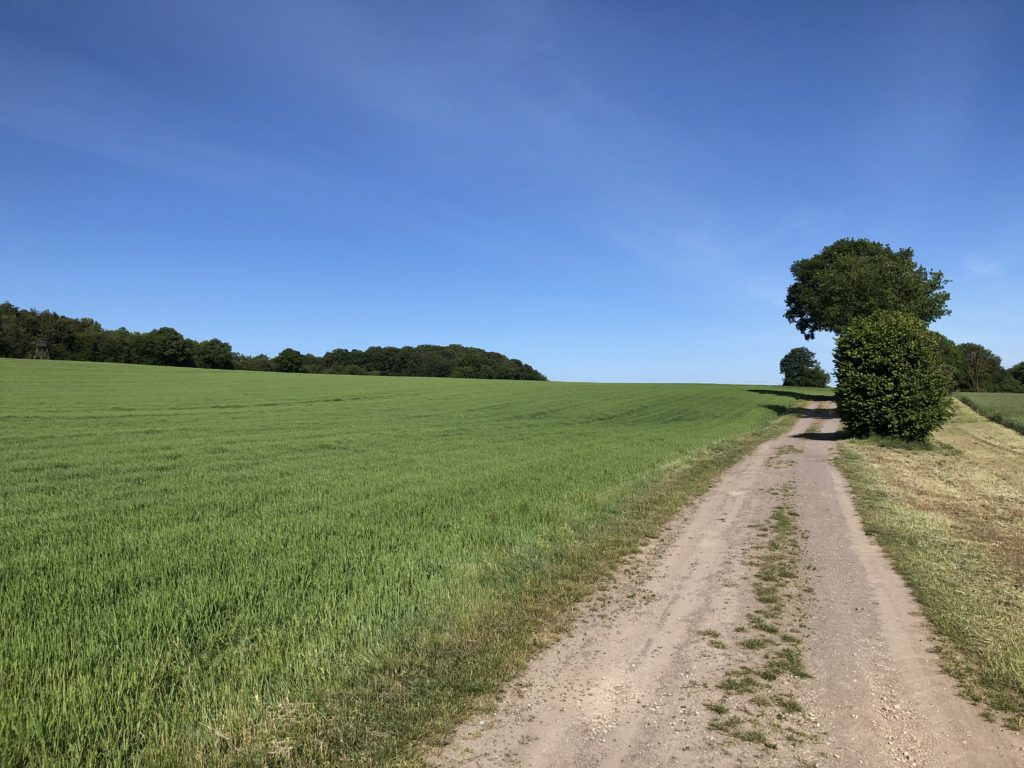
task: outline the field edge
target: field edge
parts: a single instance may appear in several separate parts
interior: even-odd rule
[[[976,413],[993,422],[1024,435],[1024,421],[1006,416],[1002,413],[985,405],[972,396],[976,394],[1017,394],[1015,393],[979,393],[957,392],[955,397]],[[1024,399],[1024,395],[1020,396]]]

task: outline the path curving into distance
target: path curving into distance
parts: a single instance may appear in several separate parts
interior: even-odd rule
[[[939,669],[928,631],[911,595],[879,549],[863,532],[845,482],[831,463],[839,421],[830,403],[807,411],[788,434],[769,441],[724,474],[707,494],[668,525],[663,535],[624,567],[612,587],[581,604],[572,631],[535,658],[524,675],[508,687],[495,711],[464,724],[445,748],[427,758],[438,766],[866,766],[901,765],[994,768],[1024,766],[1024,737],[981,719],[977,709],[957,695],[954,682]]]

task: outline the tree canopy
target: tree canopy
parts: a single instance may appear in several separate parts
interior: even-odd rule
[[[842,334],[852,322],[880,310],[892,310],[904,312],[919,319],[927,324],[949,313],[947,306],[950,294],[944,289],[948,282],[940,271],[929,271],[915,262],[912,248],[905,248],[894,251],[887,245],[865,239],[840,239],[814,256],[794,262],[790,268],[794,279],[787,292],[785,317],[808,339],[813,339],[816,332],[825,331]]]
[[[302,353],[292,348],[286,348],[276,355],[272,360],[274,371],[290,373],[302,372],[304,362]]]
[[[985,391],[990,388],[993,381],[1003,371],[1001,358],[983,345],[969,342],[958,345],[961,364],[960,377],[958,383],[960,389],[978,392]]]
[[[288,347],[272,358],[264,354],[249,356],[233,352],[230,344],[219,339],[196,341],[185,337],[174,328],[165,327],[142,333],[129,331],[124,328],[105,330],[95,320],[70,318],[52,312],[21,309],[6,301],[0,305],[0,357],[32,357],[35,351],[37,338],[47,339],[50,357],[56,359],[286,372],[537,380],[546,379],[541,373],[522,361],[498,353],[461,345],[401,347],[371,347],[365,350],[335,349],[320,357]]]
[[[197,367],[219,369],[229,369],[234,367],[231,345],[215,338],[197,343],[194,353],[194,362]]]
[[[789,352],[780,360],[780,373],[784,376],[783,386],[822,387],[827,386],[830,377],[828,373],[821,367],[812,351],[805,347],[796,347]]]
[[[1024,363],[1020,363],[1008,369],[1003,369],[1001,357],[980,344],[969,342],[957,345],[958,365],[956,376],[956,388],[962,391],[981,392],[1024,392]]]

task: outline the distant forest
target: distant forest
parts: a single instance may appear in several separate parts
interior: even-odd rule
[[[7,302],[0,304],[0,357],[29,358],[36,354],[37,340],[45,340],[49,356],[53,359],[144,364],[200,368],[364,375],[444,377],[490,379],[547,380],[542,374],[522,361],[474,347],[423,345],[412,347],[371,347],[365,350],[335,349],[319,356],[287,348],[273,357],[262,355],[248,356],[233,351],[230,344],[215,338],[202,341],[187,338],[172,327],[164,327],[147,332],[135,332],[122,328],[108,330],[92,319],[66,317],[53,312],[21,309]]]

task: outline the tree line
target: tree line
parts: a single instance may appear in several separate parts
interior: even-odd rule
[[[229,343],[216,338],[200,341],[186,338],[174,328],[164,327],[145,332],[130,331],[122,327],[110,331],[91,318],[71,318],[53,312],[19,308],[6,301],[0,305],[0,357],[29,358],[35,355],[38,341],[44,340],[51,359],[128,363],[202,368],[363,375],[447,377],[493,379],[547,380],[540,372],[520,360],[474,347],[428,345],[397,347],[370,347],[364,350],[338,348],[319,356],[287,348],[272,357],[262,354],[251,356],[235,352]]]

